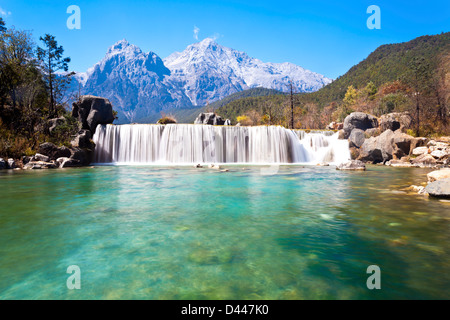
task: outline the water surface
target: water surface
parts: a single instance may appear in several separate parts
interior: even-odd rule
[[[403,191],[408,185],[425,183],[428,170],[412,168],[394,168],[371,166],[367,172],[340,172],[331,167],[299,166],[282,166],[275,175],[267,175],[267,166],[227,166],[230,172],[184,167],[129,166],[103,167],[41,171],[0,172],[0,299],[359,299],[448,298],[450,258],[450,203],[432,199]],[[366,286],[368,265],[380,265],[382,276],[382,289],[371,291]],[[81,270],[81,290],[68,290],[66,268],[77,264]]]

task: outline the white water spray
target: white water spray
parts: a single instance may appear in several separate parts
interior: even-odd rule
[[[96,144],[94,163],[123,163],[127,164],[140,163],[173,164],[222,163],[250,163],[261,164],[284,163],[339,163],[350,159],[347,140],[337,140],[337,134],[329,135],[324,132],[317,132],[307,133],[303,131],[295,131],[276,126],[240,127],[180,124],[158,125],[150,125],[139,124],[135,125],[99,125],[93,139]]]

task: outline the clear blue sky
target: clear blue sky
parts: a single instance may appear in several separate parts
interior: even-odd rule
[[[336,1],[304,0],[288,1],[245,0],[215,1],[179,0],[149,1],[135,0],[131,1],[105,0],[88,1],[64,0],[0,0],[0,13],[9,26],[13,25],[20,29],[31,30],[36,40],[45,33],[53,34],[72,59],[71,70],[85,71],[103,57],[108,47],[123,38],[147,51],[153,51],[163,58],[175,51],[182,51],[188,45],[194,42],[194,26],[199,27],[198,39],[216,35],[218,43],[242,51],[265,62],[291,62],[333,78],[344,74],[349,68],[363,59],[381,44],[408,41],[418,36],[450,31],[450,1]],[[67,15],[66,10],[69,5],[78,5],[81,10],[81,30],[69,30],[66,26]],[[365,24],[369,16],[366,12],[367,7],[373,4],[381,8],[381,30],[369,30]]]

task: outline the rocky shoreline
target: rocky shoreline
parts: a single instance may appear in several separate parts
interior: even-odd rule
[[[72,116],[78,120],[80,131],[73,137],[70,148],[63,146],[59,147],[49,142],[42,143],[39,147],[38,151],[33,157],[25,156],[18,160],[10,159],[5,160],[0,157],[0,169],[11,169],[15,170],[26,169],[47,169],[88,166],[92,162],[95,148],[95,144],[92,140],[96,128],[98,124],[111,124],[114,120],[112,105],[108,99],[89,95],[80,97],[78,101],[73,103]],[[49,120],[49,123],[58,123],[59,118]]]
[[[434,139],[423,137],[414,137],[406,133],[412,128],[413,120],[409,113],[393,113],[384,115],[379,118],[360,112],[354,112],[345,118],[344,123],[330,123],[329,128],[339,128],[339,139],[348,139],[352,160],[347,163],[337,166],[337,170],[365,170],[365,164],[382,164],[394,167],[410,167],[439,169],[428,174],[428,183],[427,187],[419,186],[412,186],[408,189],[422,194],[440,198],[450,198],[450,137],[442,137]]]
[[[410,189],[422,194],[439,197],[450,197],[450,137],[442,137],[434,139],[423,137],[414,137],[408,134],[412,128],[413,120],[409,113],[393,113],[384,115],[379,118],[360,112],[354,112],[347,116],[343,123],[331,123],[328,128],[338,131],[340,139],[348,139],[352,160],[337,166],[336,170],[366,170],[366,164],[381,164],[394,167],[413,167],[442,169],[430,173],[428,179],[430,184],[426,187],[420,186],[411,186]],[[78,120],[80,129],[71,142],[71,147],[59,147],[51,143],[46,142],[40,145],[37,153],[31,157],[24,157],[20,160],[9,159],[5,160],[0,158],[0,169],[46,169],[88,166],[93,160],[95,145],[92,139],[98,124],[111,124],[114,120],[112,105],[108,99],[92,96],[82,96],[78,101],[73,103],[72,116]],[[210,114],[201,114],[196,122],[200,123],[229,125],[229,120],[215,118]],[[57,123],[58,118],[49,120]]]

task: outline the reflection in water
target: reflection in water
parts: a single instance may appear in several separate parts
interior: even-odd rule
[[[282,166],[276,175],[263,175],[259,166],[228,166],[229,172],[181,167],[105,167],[35,172],[0,173],[0,182],[3,192],[0,203],[0,298],[83,299],[322,299],[445,298],[450,281],[447,271],[450,265],[449,234],[449,203],[429,199],[403,191],[407,186],[425,181],[426,169],[371,167],[365,172],[340,172],[331,167]],[[372,292],[366,288],[366,268],[371,264],[379,265],[382,273],[382,290]],[[67,266],[77,264],[82,271],[82,290],[72,292],[66,288]]]

